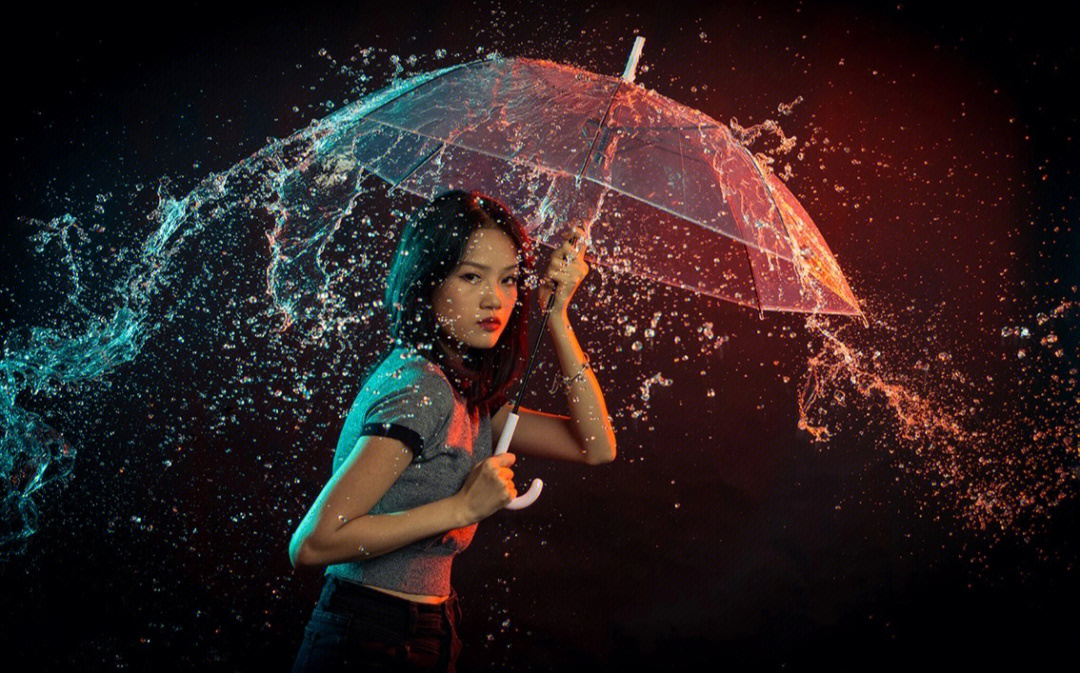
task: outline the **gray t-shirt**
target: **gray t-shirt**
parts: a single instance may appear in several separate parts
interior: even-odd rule
[[[340,434],[333,464],[335,472],[362,442],[364,435],[388,436],[404,442],[413,452],[412,462],[368,513],[375,514],[399,512],[452,496],[460,490],[474,465],[491,456],[493,451],[489,413],[475,408],[469,413],[464,399],[451,384],[440,368],[413,349],[397,348],[390,353],[371,375],[356,397]],[[445,596],[450,594],[450,574],[453,557],[469,545],[477,528],[474,524],[415,542],[392,552],[374,558],[329,565],[325,572],[356,582],[408,593]]]

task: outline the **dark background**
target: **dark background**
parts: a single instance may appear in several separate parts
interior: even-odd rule
[[[883,352],[888,376],[955,409],[974,396],[988,401],[967,422],[992,437],[971,444],[1019,457],[1010,483],[1021,491],[1029,478],[1038,504],[980,530],[934,472],[931,446],[902,439],[880,396],[828,398],[817,417],[835,428],[831,442],[816,445],[797,427],[799,386],[820,343],[797,316],[765,315],[662,288],[623,311],[612,308],[637,288],[586,281],[574,322],[616,419],[620,459],[601,469],[522,460],[518,474],[543,476],[549,488],[532,509],[493,516],[455,565],[454,584],[463,598],[464,670],[688,666],[703,654],[735,669],[1061,668],[1075,653],[1077,578],[1076,309],[1040,325],[1036,316],[1077,298],[1076,109],[1068,105],[1078,60],[1066,21],[1038,8],[974,9],[943,3],[742,3],[724,8],[570,3],[505,8],[462,2],[430,7],[402,3],[283,9],[187,3],[121,10],[22,5],[5,22],[4,292],[0,296],[2,330],[58,319],[38,297],[51,293],[26,242],[31,223],[70,212],[92,219],[98,195],[110,191],[136,216],[111,222],[118,248],[149,233],[152,198],[134,186],[167,178],[173,195],[237,161],[356,97],[359,72],[369,92],[388,82],[394,56],[418,55],[412,73],[476,58],[476,49],[551,59],[619,75],[636,31],[647,37],[638,82],[720,119],[748,125],[772,118],[800,140],[788,185],[814,217],[867,311],[872,327],[842,327],[858,349]],[[2,564],[4,669],[287,670],[320,587],[320,577],[289,568],[287,537],[328,476],[330,453],[366,353],[330,377],[299,422],[271,393],[275,382],[258,380],[248,390],[255,402],[224,427],[197,393],[236,363],[194,377],[185,351],[168,345],[165,330],[104,391],[75,387],[20,401],[43,414],[79,451],[70,478],[39,493],[40,530]],[[564,414],[565,401],[547,399],[543,375],[525,405]],[[658,310],[658,336],[636,353],[629,347]],[[675,383],[641,399],[641,384],[658,371]],[[1000,335],[1017,324],[1035,331],[1031,346]],[[975,386],[954,388],[939,352]],[[1039,476],[1072,473],[1057,490],[1039,491]],[[700,335],[704,321],[730,340],[716,349]],[[254,266],[243,293],[259,297],[262,269]],[[124,258],[104,247],[85,263],[104,265]],[[319,367],[319,357],[303,350],[289,365]],[[1053,329],[1063,356],[1037,345]],[[626,338],[617,320],[627,313],[640,330]],[[375,48],[368,67],[348,61],[365,47]],[[1058,428],[1057,440],[1031,440],[1035,430]],[[252,229],[250,253],[257,262],[261,233]],[[208,316],[225,312],[220,298],[209,298]],[[788,118],[776,106],[804,97]]]

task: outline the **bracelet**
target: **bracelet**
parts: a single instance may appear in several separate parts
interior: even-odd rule
[[[577,373],[572,376],[563,376],[556,372],[552,385],[549,390],[550,393],[555,393],[560,384],[561,378],[561,384],[567,393],[570,393],[572,384],[576,381],[584,378],[584,370],[592,368],[587,353],[584,354],[585,361]]]

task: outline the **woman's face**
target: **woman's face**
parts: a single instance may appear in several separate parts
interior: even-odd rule
[[[450,344],[456,347],[493,348],[506,327],[518,298],[517,286],[519,271],[517,250],[512,238],[502,230],[491,228],[478,228],[471,235],[461,262],[432,294],[433,308],[441,336],[451,338]],[[485,324],[481,321],[494,319]]]

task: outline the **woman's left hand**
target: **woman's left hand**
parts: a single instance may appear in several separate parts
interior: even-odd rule
[[[584,261],[585,239],[585,226],[576,223],[572,228],[567,238],[553,254],[544,275],[539,282],[538,297],[541,310],[545,309],[552,292],[552,282],[557,283],[554,301],[551,308],[553,314],[565,314],[570,299],[588,272],[590,266]]]

